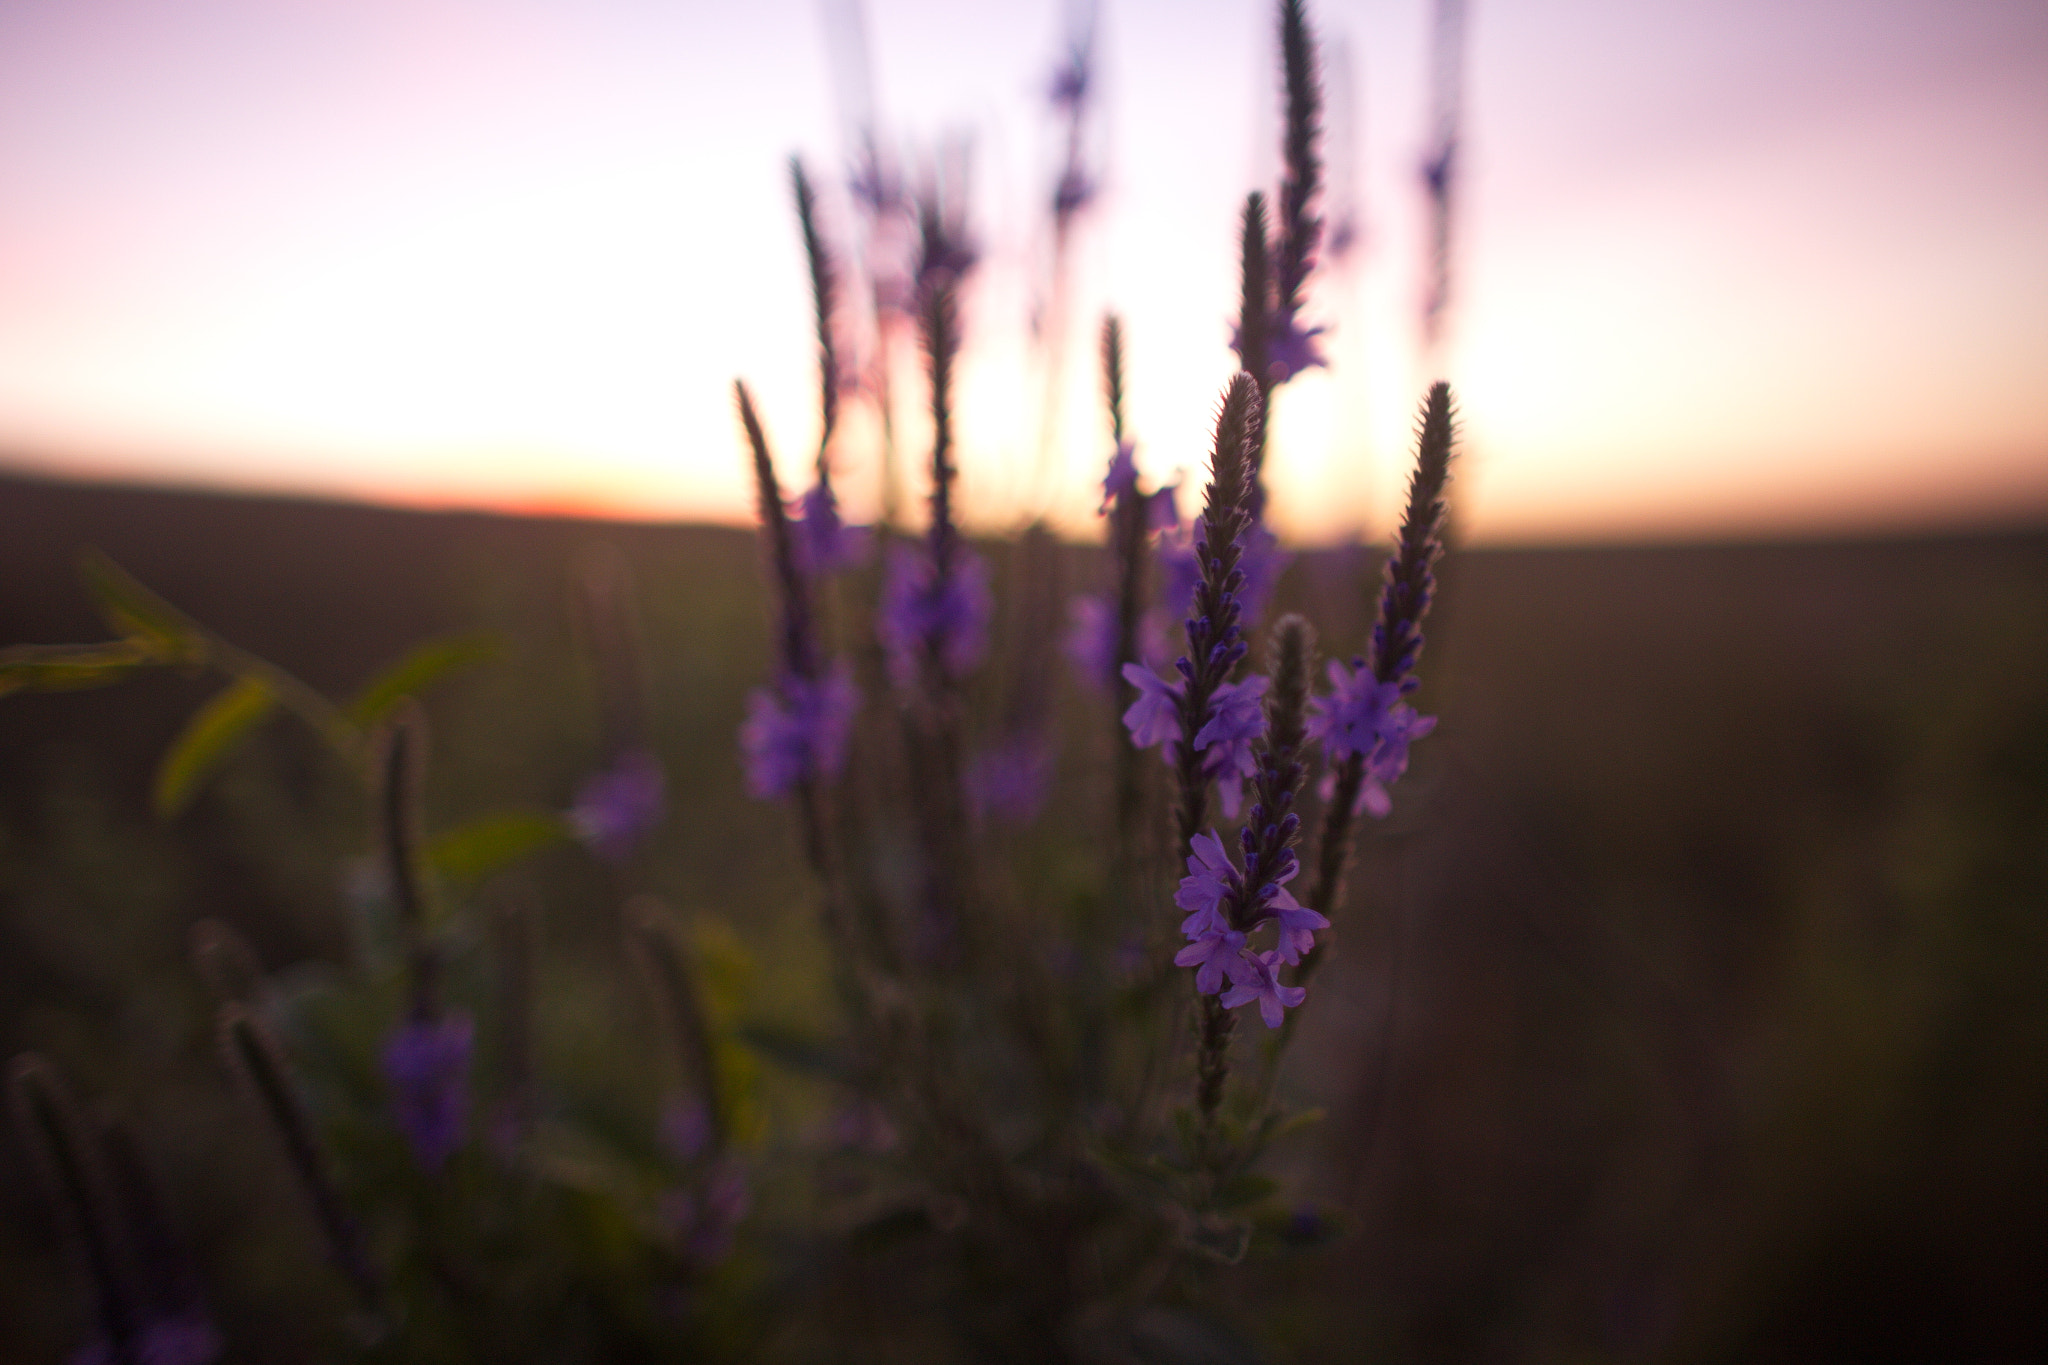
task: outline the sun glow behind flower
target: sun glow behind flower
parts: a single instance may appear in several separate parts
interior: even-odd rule
[[[202,0],[169,17],[138,0],[46,3],[0,12],[0,457],[41,468],[399,500],[747,521],[751,499],[725,396],[734,374],[749,376],[790,478],[815,434],[804,278],[782,159],[800,149],[819,171],[827,224],[845,241],[844,130],[815,6],[784,0],[747,11],[432,2],[296,7]],[[1360,55],[1362,251],[1312,282],[1307,322],[1331,324],[1331,371],[1302,375],[1275,404],[1274,522],[1296,537],[1331,538],[1390,519],[1412,395],[1437,367],[1460,379],[1469,436],[1467,532],[1493,539],[1795,528],[2048,508],[2048,257],[2047,21],[2024,4],[1948,7],[1841,26],[1764,7],[1662,15],[1586,0],[1545,17],[1474,11],[1455,307],[1446,352],[1426,362],[1417,347],[1425,6],[1318,5],[1317,20]],[[884,132],[930,148],[951,130],[974,137],[974,215],[985,258],[970,293],[959,387],[963,518],[998,526],[1041,511],[1086,534],[1106,451],[1086,337],[1103,305],[1128,319],[1131,421],[1149,481],[1201,465],[1214,393],[1231,366],[1235,208],[1244,189],[1275,178],[1265,5],[1128,3],[1104,11],[1098,197],[1077,236],[1067,378],[1052,469],[1036,467],[1043,380],[1029,325],[1045,294],[1047,195],[1058,165],[1043,88],[1060,50],[1056,6],[980,12],[873,0],[868,30]],[[851,405],[839,487],[856,522],[877,502],[877,423]],[[897,368],[907,510],[915,507],[921,420],[908,348]]]

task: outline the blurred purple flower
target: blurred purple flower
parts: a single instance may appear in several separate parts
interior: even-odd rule
[[[792,524],[794,554],[799,569],[805,573],[816,576],[856,566],[867,558],[870,537],[866,528],[846,525],[840,517],[835,496],[829,484],[820,480],[804,493],[796,505],[799,515]]]
[[[1122,493],[1135,490],[1139,476],[1134,459],[1135,443],[1126,439],[1118,444],[1102,483],[1104,496],[1098,514],[1105,514],[1110,511],[1117,499]]]
[[[1065,58],[1056,68],[1048,87],[1047,95],[1054,109],[1071,114],[1077,111],[1087,98],[1092,81],[1092,74],[1089,45],[1076,42]]]
[[[437,1172],[462,1142],[467,1110],[467,1074],[473,1048],[474,1023],[466,1014],[450,1013],[438,1019],[412,1019],[401,1024],[388,1035],[382,1055],[383,1070],[391,1092],[394,1118],[422,1168]]]
[[[1080,680],[1091,689],[1099,691],[1107,687],[1117,668],[1117,618],[1115,609],[1110,602],[1097,595],[1079,595],[1069,601],[1070,627],[1064,643],[1064,649]]]
[[[1171,763],[1181,729],[1180,702],[1185,690],[1184,681],[1178,678],[1168,681],[1144,665],[1129,661],[1120,670],[1124,679],[1140,689],[1140,697],[1124,712],[1123,723],[1130,730],[1133,744],[1140,750],[1164,743],[1166,762]]]
[[[713,1265],[725,1259],[731,1252],[737,1228],[750,1207],[750,1195],[743,1170],[735,1163],[725,1161],[709,1172],[696,1190],[678,1189],[667,1192],[660,1201],[661,1215],[689,1258],[703,1265]]]
[[[767,800],[784,794],[804,780],[835,777],[843,764],[853,718],[860,700],[847,665],[842,661],[824,679],[812,680],[785,674],[776,687],[755,688],[748,698],[748,716],[739,731],[750,794]]]
[[[578,838],[608,862],[624,862],[647,833],[659,824],[664,813],[665,775],[659,760],[648,750],[635,748],[621,752],[609,767],[589,777],[579,789],[568,818]]]
[[[1263,953],[1240,953],[1232,964],[1232,988],[1223,994],[1220,1002],[1224,1008],[1229,1009],[1257,1000],[1262,1020],[1269,1029],[1278,1029],[1283,1022],[1285,1009],[1299,1006],[1305,998],[1305,987],[1281,985],[1276,974],[1282,958],[1278,951]]]
[[[1010,738],[976,754],[967,765],[962,778],[968,805],[978,820],[991,818],[1018,824],[1027,823],[1037,815],[1049,789],[1053,773],[1053,760],[1041,735],[1027,734]]]
[[[872,1100],[862,1099],[853,1101],[833,1114],[827,1123],[827,1140],[837,1149],[874,1154],[886,1153],[897,1145],[898,1135],[885,1110]]]
[[[1327,362],[1320,352],[1317,341],[1328,329],[1319,326],[1304,329],[1295,313],[1275,313],[1269,318],[1267,344],[1269,379],[1274,386],[1283,385],[1308,368],[1327,368]]]
[[[950,574],[937,582],[931,559],[923,550],[900,545],[892,550],[877,628],[896,682],[907,689],[917,681],[920,652],[930,648],[946,671],[954,677],[964,676],[980,662],[987,645],[987,625],[993,607],[987,569],[980,557],[962,546],[955,552]]]
[[[1219,796],[1226,818],[1235,819],[1242,804],[1242,781],[1255,773],[1257,760],[1252,748],[1265,732],[1265,716],[1260,702],[1268,686],[1268,678],[1256,674],[1238,683],[1223,683],[1214,692],[1207,720],[1195,738],[1196,749],[1203,753],[1202,772],[1219,783]]]
[[[1071,215],[1086,207],[1096,197],[1097,187],[1094,179],[1079,169],[1069,169],[1060,178],[1055,188],[1053,206],[1056,215],[1062,217]]]
[[[1392,810],[1388,789],[1407,771],[1410,741],[1427,735],[1435,728],[1437,717],[1418,715],[1413,708],[1404,704],[1394,708],[1383,722],[1380,744],[1366,761],[1366,779],[1361,789],[1360,804],[1376,818],[1383,818]]]
[[[708,1107],[700,1100],[690,1096],[672,1095],[663,1106],[659,1124],[659,1133],[662,1145],[678,1162],[692,1162],[709,1148],[712,1137],[712,1122]]]
[[[171,1316],[150,1321],[142,1327],[136,1340],[134,1358],[142,1365],[209,1365],[220,1357],[225,1348],[224,1338],[202,1309],[190,1308]],[[70,1365],[115,1365],[117,1358],[109,1341],[101,1337],[75,1352],[70,1359]]]

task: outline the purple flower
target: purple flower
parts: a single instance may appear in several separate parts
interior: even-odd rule
[[[1224,904],[1242,890],[1241,878],[1225,847],[1213,831],[1194,835],[1186,864],[1190,875],[1182,879],[1175,896],[1175,904],[1190,913],[1182,925],[1182,932],[1193,940],[1230,927],[1223,911]]]
[[[1231,989],[1222,995],[1220,1003],[1226,1010],[1254,1001],[1258,1002],[1262,1020],[1269,1029],[1278,1029],[1283,1022],[1285,1009],[1299,1006],[1305,998],[1305,987],[1280,985],[1277,975],[1282,955],[1277,950],[1259,954],[1241,953],[1233,965]]]
[[[1195,738],[1196,749],[1204,754],[1202,771],[1219,784],[1219,796],[1226,818],[1236,818],[1242,801],[1241,782],[1255,773],[1257,761],[1252,748],[1265,732],[1265,717],[1260,702],[1269,684],[1265,677],[1253,675],[1240,683],[1222,683],[1213,694],[1208,719]]]
[[[1303,328],[1293,312],[1281,312],[1269,315],[1267,339],[1268,373],[1273,386],[1284,384],[1308,368],[1327,367],[1327,362],[1318,349],[1317,339],[1327,331],[1324,327]]]
[[[786,674],[775,688],[755,688],[748,698],[748,714],[739,731],[750,793],[761,800],[783,795],[804,780],[835,777],[843,764],[852,721],[860,700],[849,670],[842,660],[828,676],[817,681]]]
[[[1360,804],[1377,818],[1383,818],[1391,811],[1391,801],[1387,789],[1406,772],[1410,741],[1427,735],[1435,728],[1437,717],[1418,715],[1413,708],[1403,704],[1390,711],[1382,725],[1380,743],[1366,763],[1366,778],[1361,788]]]
[[[977,818],[992,817],[1014,823],[1026,823],[1034,817],[1042,805],[1052,777],[1053,761],[1040,735],[1021,735],[982,751],[970,760],[962,777],[969,806]]]
[[[1104,493],[1099,515],[1110,511],[1120,495],[1136,489],[1138,474],[1134,459],[1135,443],[1126,439],[1118,444],[1102,483]]]
[[[1314,948],[1313,930],[1328,928],[1330,923],[1324,915],[1312,909],[1300,906],[1291,893],[1276,885],[1265,907],[1276,918],[1278,926],[1278,952],[1283,962],[1294,966],[1303,954]]]
[[[424,1170],[437,1171],[462,1143],[467,1109],[467,1076],[474,1040],[474,1022],[465,1014],[451,1013],[438,1019],[413,1019],[399,1025],[387,1038],[382,1057],[383,1069],[391,1094],[394,1118]]]
[[[987,626],[992,607],[987,569],[981,558],[963,547],[955,551],[950,573],[938,580],[930,558],[922,551],[899,545],[892,553],[877,628],[897,684],[908,688],[917,681],[920,653],[927,649],[935,653],[942,667],[954,677],[964,676],[980,662],[987,645]]]
[[[578,838],[605,860],[623,863],[647,833],[659,824],[664,813],[665,777],[660,761],[648,750],[635,748],[620,753],[609,767],[593,775],[580,786],[568,819]]]
[[[1133,744],[1141,749],[1164,743],[1166,762],[1172,763],[1181,729],[1180,701],[1185,689],[1184,681],[1177,678],[1170,681],[1161,677],[1148,667],[1133,662],[1122,665],[1121,675],[1140,690],[1140,697],[1124,712],[1123,723],[1130,730]]]
[[[1333,660],[1327,670],[1334,688],[1330,696],[1313,698],[1307,732],[1322,743],[1331,759],[1361,755],[1365,760],[1365,776],[1354,807],[1382,819],[1392,810],[1388,788],[1406,772],[1410,742],[1433,731],[1437,718],[1420,715],[1399,699],[1402,689],[1399,683],[1379,681],[1360,659],[1349,665]],[[1327,773],[1322,788],[1326,800],[1334,791],[1334,775]]]
[[[798,567],[805,573],[815,576],[853,567],[865,560],[870,544],[866,528],[846,525],[840,517],[835,496],[829,484],[821,480],[803,494],[797,505],[799,516],[792,524],[793,549]]]
[[[1174,959],[1175,965],[1197,967],[1196,988],[1201,994],[1216,994],[1222,987],[1224,975],[1228,972],[1234,981],[1243,967],[1245,935],[1237,931],[1219,927],[1179,950]]]
[[[1348,666],[1340,660],[1330,660],[1326,671],[1333,687],[1330,695],[1313,697],[1310,702],[1311,715],[1306,723],[1307,734],[1319,741],[1331,758],[1370,754],[1379,741],[1382,726],[1401,695],[1398,683],[1380,683],[1360,659]]]

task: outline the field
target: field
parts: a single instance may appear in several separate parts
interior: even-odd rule
[[[1286,1083],[1330,1116],[1286,1151],[1289,1186],[1342,1207],[1349,1230],[1321,1252],[1237,1278],[1231,1310],[1283,1360],[1891,1360],[2024,1358],[2048,1343],[2048,1140],[2048,532],[1839,543],[1453,551],[1423,667],[1422,708],[1444,719],[1417,755],[1398,812],[1370,838]],[[436,755],[427,808],[438,823],[510,806],[560,810],[600,757],[596,687],[570,623],[570,570],[600,544],[616,547],[636,573],[653,683],[652,742],[670,769],[670,815],[640,881],[729,940],[730,1017],[803,1023],[826,999],[808,882],[786,810],[745,796],[733,739],[747,691],[767,673],[769,625],[752,536],[731,530],[425,513],[0,479],[0,645],[104,637],[72,566],[89,543],[220,634],[342,697],[426,635],[488,629],[500,653],[431,693]],[[223,1078],[184,935],[205,916],[235,923],[273,971],[313,978],[354,954],[346,870],[370,845],[356,797],[302,732],[275,722],[172,822],[150,812],[155,757],[216,684],[166,674],[100,691],[0,699],[0,1049],[42,1051],[134,1119],[204,1273],[234,1361],[303,1358],[307,1320],[335,1302],[284,1169]],[[549,912],[546,935],[557,1085],[610,1066],[632,1023],[599,989],[617,959],[608,874],[572,849],[553,849],[518,872]],[[84,1338],[87,1298],[12,1132],[0,1139],[0,1358],[58,1361]],[[1061,801],[1017,846],[1052,881],[1100,813],[1110,734],[1099,700],[1062,682]],[[1280,597],[1313,604],[1331,652],[1362,641],[1378,556],[1330,550],[1297,558]],[[1046,560],[1068,590],[1099,586],[1099,552],[1068,546]],[[769,1084],[763,1122],[815,1123],[816,1095]]]

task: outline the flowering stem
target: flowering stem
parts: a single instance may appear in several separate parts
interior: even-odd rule
[[[1148,509],[1134,479],[1118,489],[1112,510],[1111,531],[1118,574],[1117,627],[1113,691],[1115,705],[1111,716],[1116,757],[1115,796],[1116,843],[1113,853],[1119,876],[1128,881],[1135,859],[1138,823],[1143,799],[1141,752],[1125,739],[1122,716],[1137,699],[1138,689],[1120,674],[1121,664],[1137,659],[1140,622],[1144,606]],[[1120,449],[1124,440],[1122,329],[1120,321],[1113,313],[1104,319],[1101,344],[1105,401],[1113,440]]]

